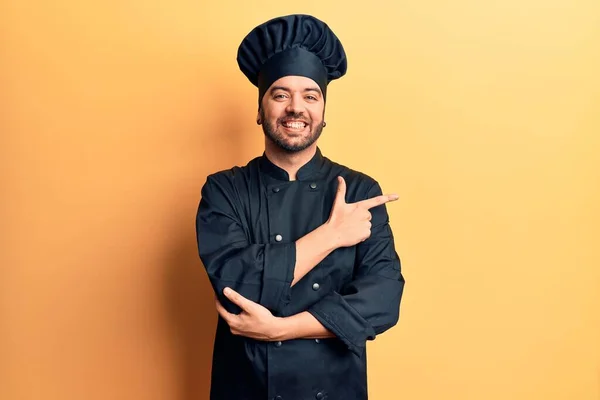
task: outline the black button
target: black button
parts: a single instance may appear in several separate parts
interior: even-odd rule
[[[311,183],[310,186],[311,189],[315,189],[317,188],[317,184],[315,183]]]
[[[322,400],[324,398],[324,394],[322,392],[318,392],[316,395],[316,399],[318,400]]]
[[[280,190],[280,188],[276,187],[275,186],[272,190],[274,191],[272,192],[278,193]]]
[[[275,345],[276,347],[280,347],[282,346],[282,342],[280,341],[276,342],[275,341]]]
[[[274,400],[283,400],[283,398],[282,397],[278,395],[278,396],[275,397]]]
[[[317,283],[314,283],[312,286],[313,290],[315,290],[315,291],[319,289],[320,287],[321,286]]]

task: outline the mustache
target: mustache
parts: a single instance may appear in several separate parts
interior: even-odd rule
[[[286,116],[278,119],[278,123],[280,124],[291,120],[304,122],[308,125],[310,125],[311,121],[310,119],[305,118],[303,114],[299,113],[288,113]]]

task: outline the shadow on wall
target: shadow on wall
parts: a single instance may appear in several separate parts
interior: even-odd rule
[[[165,258],[165,294],[167,318],[173,329],[178,353],[179,381],[179,393],[178,400],[208,400],[210,388],[210,376],[214,336],[217,318],[214,300],[214,293],[197,252],[195,221],[197,207],[200,200],[200,190],[208,175],[219,170],[246,163],[242,146],[251,127],[252,118],[231,118],[231,115],[239,115],[239,107],[221,102],[222,110],[207,110],[190,134],[194,137],[192,141],[195,151],[194,164],[199,167],[191,174],[192,184],[185,191],[185,211],[172,221],[176,225],[172,227],[173,237]],[[214,114],[213,120],[207,122],[206,117]]]

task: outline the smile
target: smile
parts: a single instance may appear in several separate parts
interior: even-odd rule
[[[282,126],[289,129],[298,130],[304,129],[307,125],[305,122],[299,121],[286,121],[282,123]]]

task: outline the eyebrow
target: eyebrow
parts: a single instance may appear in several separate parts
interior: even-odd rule
[[[282,90],[287,92],[291,92],[291,91],[288,87],[282,86],[273,86],[275,87],[271,88],[270,92],[273,92],[277,90]],[[322,94],[320,89],[317,87],[309,87],[304,89],[304,92],[310,92],[308,91],[315,92],[316,92],[321,95]]]

